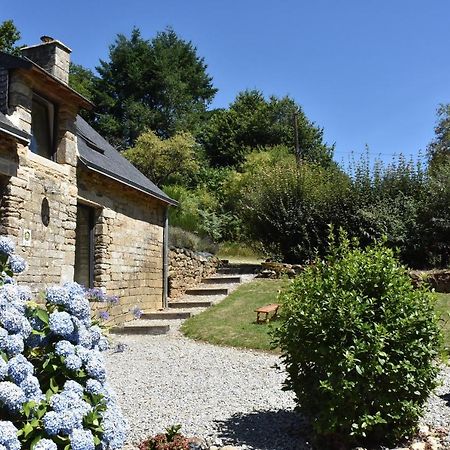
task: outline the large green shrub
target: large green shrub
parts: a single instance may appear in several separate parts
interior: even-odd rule
[[[298,406],[310,420],[315,431],[323,440],[321,448],[334,443],[347,446],[361,440],[395,440],[403,437],[413,430],[421,413],[421,407],[436,384],[435,379],[438,370],[434,361],[439,351],[440,334],[433,308],[433,296],[425,288],[413,289],[406,269],[398,263],[392,251],[379,243],[362,250],[352,244],[342,235],[340,247],[332,247],[330,254],[324,260],[319,260],[295,280],[289,290],[281,296],[282,306],[282,324],[275,332],[276,343],[280,346],[288,375],[285,387],[295,392]]]
[[[346,200],[350,184],[348,177],[336,168],[325,169],[317,165],[305,163],[298,168],[290,159],[283,159],[278,165],[267,166],[245,182],[242,188],[241,207],[241,214],[245,221],[249,237],[256,241],[261,241],[267,251],[278,254],[287,262],[300,262],[314,257],[316,252],[323,253],[326,248],[328,229],[328,224],[332,223],[338,226],[343,226],[349,213]]]

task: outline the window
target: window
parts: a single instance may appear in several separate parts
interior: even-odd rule
[[[95,243],[94,238],[95,214],[95,209],[82,205],[78,204],[77,211],[76,230],[75,253],[75,263],[74,280],[87,288],[93,287],[94,277],[94,247]]]
[[[30,146],[31,151],[45,158],[52,159],[54,154],[54,142],[53,138],[54,134],[55,109],[54,105],[45,99],[35,94],[32,100],[32,109],[31,114],[32,122],[31,126],[32,136]]]

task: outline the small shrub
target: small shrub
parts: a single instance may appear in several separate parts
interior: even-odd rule
[[[107,384],[104,364],[101,352],[108,348],[108,342],[99,326],[91,319],[89,299],[101,300],[100,292],[86,290],[75,282],[46,289],[44,305],[31,302],[31,291],[25,286],[18,286],[11,276],[26,269],[26,262],[14,253],[14,244],[7,238],[0,236],[0,448],[8,450],[28,449],[37,450],[90,450],[99,449],[112,450],[122,448],[126,437],[127,425],[119,410],[115,395]]]
[[[178,227],[171,227],[169,233],[169,245],[174,247],[181,248],[185,248],[195,252],[205,252],[213,254],[217,253],[218,246],[208,238],[206,237],[201,238],[193,233],[185,230]]]
[[[414,289],[405,268],[399,264],[392,251],[379,243],[362,250],[351,244],[341,232],[341,245],[332,245],[330,254],[323,260],[319,260],[296,278],[288,291],[280,296],[283,306],[281,312],[282,324],[275,332],[275,343],[280,346],[288,375],[284,388],[295,392],[299,408],[309,418],[316,433],[324,439],[320,448],[326,448],[324,442],[339,442],[345,449],[359,441],[397,440],[404,437],[414,430],[421,413],[421,408],[436,384],[435,379],[438,369],[434,361],[439,352],[440,334],[433,306],[433,295],[424,288]]]
[[[142,442],[138,445],[139,450],[189,450],[189,439],[184,436],[180,433],[181,425],[177,425],[167,428],[165,433],[158,434]]]

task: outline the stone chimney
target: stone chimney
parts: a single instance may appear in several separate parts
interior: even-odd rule
[[[69,75],[70,56],[71,50],[61,42],[48,36],[42,36],[41,39],[42,43],[32,46],[26,47],[21,50],[23,55],[31,60],[55,77],[64,83],[68,85]]]

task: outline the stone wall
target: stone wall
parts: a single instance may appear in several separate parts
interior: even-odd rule
[[[182,296],[188,288],[196,286],[201,283],[202,279],[212,275],[216,272],[219,260],[213,256],[195,252],[185,249],[171,247],[169,250],[169,297],[172,299]]]
[[[17,246],[17,252],[27,260],[29,268],[17,281],[27,282],[35,293],[49,285],[73,280],[77,194],[76,171],[76,140],[74,124],[77,109],[61,100],[59,104],[59,111],[55,136],[56,162],[32,153],[29,148],[15,142],[13,146],[2,138],[0,142],[0,170],[3,174],[1,182],[2,194],[0,208],[0,234],[9,235],[14,239]],[[33,92],[37,91],[45,94],[48,87],[43,80],[29,80],[25,74],[15,71],[11,76],[10,81],[8,118],[17,126],[26,132],[31,134],[31,108]]]
[[[114,323],[119,323],[132,318],[132,310],[136,307],[144,311],[159,309],[163,308],[163,239],[165,206],[156,199],[100,175],[79,169],[78,178],[79,202],[95,208],[97,213],[94,227],[95,245],[94,286],[104,288],[107,294],[119,297],[119,304],[109,311]]]
[[[35,293],[48,285],[68,281],[73,279],[77,193],[74,167],[59,164],[29,153],[26,147],[18,145],[16,154],[19,160],[16,176],[2,177],[2,197],[0,205],[0,234],[12,236],[17,246],[17,253],[27,260],[30,269],[18,277],[18,281],[27,282]]]
[[[424,283],[428,284],[429,286],[437,292],[444,293],[450,293],[450,269],[435,269],[437,270],[421,271],[411,271],[409,272],[412,279],[414,285],[418,286]]]

